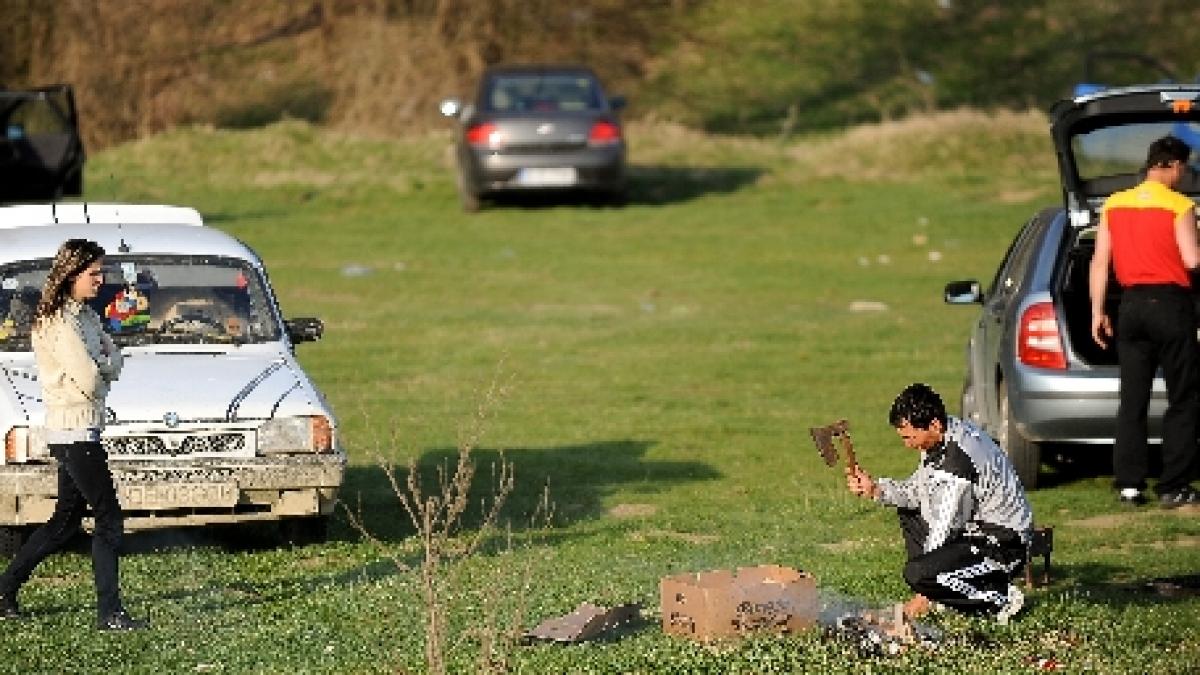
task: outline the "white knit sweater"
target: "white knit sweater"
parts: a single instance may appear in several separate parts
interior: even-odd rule
[[[90,307],[70,299],[57,314],[37,322],[31,337],[46,409],[45,427],[49,430],[103,429],[105,418],[105,399],[111,382],[118,379],[123,363],[120,352],[105,332],[100,318]]]

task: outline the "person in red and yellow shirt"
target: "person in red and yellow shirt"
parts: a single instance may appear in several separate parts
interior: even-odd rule
[[[1200,347],[1197,343],[1197,323],[1191,288],[1191,274],[1200,264],[1194,201],[1174,189],[1185,173],[1191,148],[1180,139],[1167,135],[1148,146],[1145,180],[1132,188],[1112,194],[1104,203],[1089,274],[1092,338],[1102,347],[1106,347],[1114,329],[1104,307],[1110,264],[1122,291],[1116,336],[1120,376],[1120,388],[1114,454],[1114,481],[1122,504],[1142,505],[1148,470],[1147,412],[1156,370],[1162,366],[1169,402],[1162,421],[1162,471],[1155,487],[1161,505],[1167,508],[1200,503],[1200,493],[1190,486],[1196,463],[1198,417],[1200,413]]]

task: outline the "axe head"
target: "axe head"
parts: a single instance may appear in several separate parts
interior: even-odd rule
[[[822,458],[829,467],[838,464],[838,450],[834,440],[848,433],[848,422],[843,419],[826,426],[812,427],[810,430],[814,443]]]

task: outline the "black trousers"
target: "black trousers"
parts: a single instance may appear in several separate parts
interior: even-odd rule
[[[1156,371],[1161,365],[1166,387],[1168,404],[1162,422],[1162,470],[1156,488],[1158,493],[1173,492],[1191,483],[1197,452],[1197,418],[1200,413],[1200,348],[1197,344],[1197,327],[1194,306],[1190,291],[1174,285],[1131,286],[1123,292],[1116,335],[1120,373],[1120,390],[1114,451],[1114,483],[1117,488],[1145,489],[1148,469],[1147,415]]]
[[[1006,604],[1008,586],[1023,568],[1026,556],[1026,547],[1016,535],[995,540],[961,536],[949,539],[940,547],[927,553],[923,550],[928,528],[916,509],[897,509],[908,558],[904,571],[904,578],[912,590],[932,600],[965,613],[996,613]]]
[[[13,596],[30,577],[37,565],[50,554],[60,549],[78,532],[87,507],[91,507],[95,523],[92,545],[92,560],[94,580],[98,599],[98,614],[103,619],[122,609],[118,581],[118,560],[123,531],[123,517],[104,449],[99,442],[80,442],[67,445],[50,445],[51,452],[58,461],[58,494],[56,507],[51,519],[35,531],[14,557],[0,579],[0,593]]]

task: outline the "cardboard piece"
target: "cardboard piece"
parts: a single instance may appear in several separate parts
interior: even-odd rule
[[[660,582],[663,628],[666,633],[683,636],[698,640],[738,636],[758,631],[786,634],[815,626],[819,612],[815,581],[811,575],[791,568],[774,565],[762,565],[754,567],[683,574],[665,577]]]
[[[607,631],[638,620],[640,616],[641,603],[631,603],[607,608],[583,602],[572,612],[564,616],[548,619],[524,634],[526,640],[538,639],[563,643],[575,643],[591,639]]]

